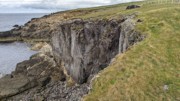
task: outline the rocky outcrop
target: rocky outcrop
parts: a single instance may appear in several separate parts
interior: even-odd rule
[[[14,27],[12,30],[3,32],[0,32],[0,42],[6,42],[6,40],[9,41],[7,40],[14,41],[23,41],[30,42],[28,41],[35,42],[49,42],[51,34],[49,33],[51,33],[51,29],[53,24],[48,23],[48,21],[40,21],[42,20],[46,20],[42,18],[44,17],[40,18],[35,18],[28,22],[23,26],[16,25],[12,26]]]
[[[6,42],[7,43],[8,42],[21,41],[20,34],[21,33],[11,33],[14,31],[6,31],[4,32],[0,32],[0,42],[3,43],[1,42]]]
[[[17,33],[12,34],[12,31],[6,31],[4,32],[0,32],[0,38],[13,37],[19,36],[21,34]]]
[[[17,64],[16,70],[10,74],[6,75],[0,79],[0,101],[80,101],[83,96],[89,92],[88,84],[79,85],[73,84],[69,85],[68,79],[64,74],[62,69],[64,68],[57,66],[52,56],[52,50],[50,45],[44,43],[45,45],[41,48],[39,53],[32,56],[30,59]]]
[[[90,76],[97,73],[104,68],[109,64],[112,58],[113,58],[119,53],[125,52],[127,49],[135,43],[142,40],[141,36],[138,32],[134,30],[134,26],[135,24],[131,18],[132,17],[126,18],[117,20],[105,20],[107,19],[101,20],[86,20],[76,19],[65,22],[60,24],[53,33],[52,42],[53,52],[55,59],[58,64],[62,64],[62,61],[68,73],[77,83],[81,84],[87,81]]]
[[[25,91],[33,88],[38,87],[38,88],[46,86],[49,82],[60,81],[61,81],[65,80],[65,76],[64,76],[61,68],[56,66],[56,64],[52,57],[50,56],[48,51],[45,52],[47,53],[40,53],[33,55],[30,59],[17,64],[16,70],[10,74],[5,76],[0,79],[0,99],[7,99],[12,96],[16,95]],[[48,49],[43,49],[46,50]]]

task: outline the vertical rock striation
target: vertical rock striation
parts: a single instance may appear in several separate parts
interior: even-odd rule
[[[124,53],[129,47],[138,42],[142,40],[143,38],[141,34],[135,30],[135,24],[132,19],[129,18],[127,19],[123,22],[121,24],[121,32],[118,34],[120,34],[119,41],[119,53]]]
[[[63,62],[68,73],[77,83],[81,84],[87,81],[90,76],[98,72],[104,68],[109,64],[111,59],[115,57],[118,53],[122,53],[126,51],[128,47],[132,45],[136,42],[142,40],[141,36],[138,32],[134,30],[134,26],[135,24],[131,18],[125,18],[127,19],[113,20],[88,20],[76,19],[65,22],[60,24],[53,32],[53,34],[51,42],[53,49],[54,57],[58,64],[60,64]]]

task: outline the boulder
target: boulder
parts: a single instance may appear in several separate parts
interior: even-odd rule
[[[17,25],[12,26],[16,28],[20,27],[20,26],[16,24]]]
[[[128,9],[126,10],[131,9],[140,8],[140,6],[136,5],[130,5],[129,6],[128,5],[126,9]]]
[[[138,18],[137,22],[143,22],[143,20],[139,19]]]
[[[36,86],[37,82],[36,84],[36,81],[32,80],[34,81],[31,81],[26,77],[23,75],[19,75],[15,77],[9,76],[10,77],[6,77],[6,76],[0,79],[0,99],[15,95],[31,88],[35,86]]]

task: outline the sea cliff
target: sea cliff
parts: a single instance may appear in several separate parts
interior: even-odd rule
[[[39,53],[32,56],[30,59],[17,64],[16,70],[0,79],[0,98],[2,101],[11,100],[15,101],[17,100],[32,101],[30,100],[42,101],[46,100],[49,101],[53,100],[72,101],[79,101],[85,95],[89,93],[90,87],[91,82],[97,73],[105,68],[110,64],[114,57],[118,54],[122,54],[127,51],[130,47],[144,39],[143,35],[135,29],[136,24],[138,23],[135,18],[139,15],[134,13],[133,14],[125,15],[114,18],[113,17],[107,18],[95,18],[85,19],[81,17],[75,19],[74,16],[79,16],[79,14],[83,14],[87,15],[97,11],[96,9],[94,10],[77,10],[64,12],[60,12],[48,15],[41,18],[37,18],[33,19],[25,24],[24,26],[20,26],[9,31],[0,33],[0,42],[22,41],[32,43],[34,47],[31,49],[35,49],[39,50]]]

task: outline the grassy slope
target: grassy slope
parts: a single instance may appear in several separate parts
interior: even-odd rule
[[[139,18],[143,20],[143,22],[137,25],[137,29],[143,33],[146,33],[148,36],[145,40],[132,47],[131,49],[122,55],[118,55],[113,63],[107,68],[100,73],[98,78],[93,81],[93,88],[90,93],[90,94],[85,97],[84,100],[89,101],[131,101],[129,100],[136,101],[175,101],[180,100],[180,5],[172,4],[166,4],[152,5],[146,4],[142,5],[143,3],[137,3],[143,6],[139,9],[129,10],[124,10],[127,4],[118,5],[106,7],[95,8],[102,12],[98,12],[83,16],[84,18],[93,17],[115,17],[119,16],[123,14],[130,14],[136,12],[140,13],[137,19]],[[164,90],[164,85],[168,85],[168,90]],[[101,11],[102,8],[105,9]]]

